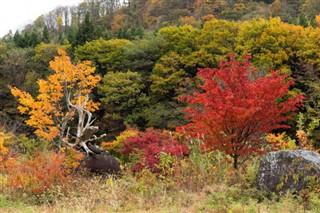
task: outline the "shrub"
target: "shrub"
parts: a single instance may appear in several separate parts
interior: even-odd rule
[[[135,158],[135,162],[133,162],[132,169],[135,172],[147,168],[154,172],[160,172],[159,165],[161,162],[161,153],[165,153],[171,156],[175,156],[179,158],[188,153],[187,146],[186,144],[180,142],[172,137],[172,135],[168,132],[163,132],[151,128],[146,130],[146,132],[140,132],[136,135],[128,138],[123,141],[123,148],[119,150],[120,153],[125,154],[131,156],[131,160]]]
[[[12,158],[7,159],[4,170],[7,175],[8,185],[12,190],[19,191],[21,190],[25,193],[29,193],[35,195],[39,195],[45,192],[46,190],[51,188],[54,184],[63,183],[67,181],[66,175],[66,171],[63,166],[66,158],[66,155],[63,153],[56,153],[52,151],[45,152],[40,152],[36,154],[31,158],[23,158],[23,156]]]
[[[297,147],[295,143],[295,140],[291,139],[289,136],[288,137],[284,131],[283,133],[279,134],[279,132],[276,136],[276,134],[271,134],[271,133],[266,136],[266,141],[270,144],[272,145],[273,150],[292,150],[297,149]]]
[[[71,173],[76,169],[77,169],[80,164],[80,163],[84,158],[84,154],[78,151],[71,147],[63,147],[62,149],[61,147],[61,152],[65,154],[65,159],[63,165],[66,171],[66,174],[70,174]]]
[[[117,136],[115,140],[111,142],[102,142],[100,147],[108,151],[112,151],[116,149],[121,149],[123,146],[123,141],[132,136],[134,136],[138,134],[139,132],[138,130],[132,129],[130,128],[124,131],[118,136]]]

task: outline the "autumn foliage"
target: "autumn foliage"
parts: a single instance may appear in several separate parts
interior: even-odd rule
[[[294,84],[294,80],[288,79],[287,75],[283,75],[278,71],[271,71],[266,77],[259,77],[256,69],[251,67],[249,60],[249,56],[245,55],[243,62],[237,61],[234,54],[230,54],[230,61],[222,60],[219,65],[219,68],[209,68],[199,69],[198,76],[204,80],[204,84],[199,87],[204,92],[196,92],[192,95],[181,98],[192,105],[185,110],[187,117],[192,123],[178,128],[179,131],[185,132],[194,137],[203,137],[205,151],[220,150],[224,151],[234,159],[234,167],[237,168],[238,162],[238,157],[248,155],[253,152],[259,152],[263,151],[261,137],[264,133],[268,133],[272,130],[282,128],[290,128],[284,123],[295,115],[291,112],[297,110],[300,102],[304,99],[302,95],[288,96],[289,87]]]
[[[66,131],[68,122],[72,120],[74,116],[74,110],[67,107],[66,102],[67,96],[70,96],[71,102],[76,105],[81,105],[87,100],[86,95],[90,94],[93,88],[96,86],[101,77],[92,75],[95,71],[90,62],[80,62],[75,65],[72,64],[70,58],[63,49],[58,49],[58,56],[52,61],[50,62],[50,66],[54,73],[47,78],[47,80],[38,79],[39,93],[35,99],[30,94],[15,87],[10,87],[12,93],[18,100],[20,104],[18,108],[21,113],[29,114],[29,119],[25,121],[28,125],[36,129],[35,133],[40,136],[48,140],[53,140],[60,136],[60,142]],[[86,110],[93,111],[98,109],[98,104],[89,100],[86,104]]]
[[[160,162],[160,154],[163,153],[180,158],[189,152],[188,151],[186,145],[173,138],[168,132],[162,132],[159,130],[149,129],[145,132],[140,132],[136,135],[129,137],[123,141],[123,148],[119,152],[126,155],[134,155],[138,156],[138,161],[133,165],[132,169],[134,172],[139,171],[146,168],[151,170],[154,172],[158,172],[157,166]]]
[[[50,189],[54,184],[63,184],[68,180],[67,176],[67,171],[64,167],[64,163],[66,159],[66,155],[64,153],[48,152],[41,152],[36,154],[31,158],[15,157],[11,157],[7,159],[4,163],[5,167],[1,169],[7,176],[7,183],[10,188],[16,191],[22,190],[23,191],[35,195],[39,195]]]

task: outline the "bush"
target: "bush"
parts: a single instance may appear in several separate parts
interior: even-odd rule
[[[131,167],[134,172],[147,168],[156,173],[160,172],[159,164],[161,163],[161,153],[166,153],[166,155],[175,156],[180,159],[183,155],[188,154],[187,144],[180,142],[176,139],[175,140],[169,132],[163,132],[151,128],[146,130],[146,132],[139,132],[137,135],[129,137],[123,141],[123,148],[119,150],[120,153],[131,156],[130,157],[133,161]]]
[[[111,151],[115,149],[121,149],[123,144],[123,141],[132,136],[133,136],[137,135],[139,131],[134,129],[128,128],[130,129],[128,129],[124,131],[118,136],[117,136],[115,140],[111,142],[102,142],[100,147],[108,151]]]
[[[14,157],[7,159],[5,164],[4,171],[7,177],[7,184],[9,188],[17,192],[21,192],[26,193],[33,195],[39,195],[43,193],[47,190],[51,188],[54,184],[65,183],[67,180],[66,175],[66,171],[63,166],[66,158],[66,155],[63,153],[56,153],[53,151],[48,151],[46,152],[39,152],[34,156],[30,158],[25,158],[22,156],[14,158]]]

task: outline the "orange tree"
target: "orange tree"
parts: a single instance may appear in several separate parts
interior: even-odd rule
[[[275,129],[290,127],[283,123],[293,116],[292,111],[296,110],[303,98],[302,94],[291,98],[288,94],[289,87],[294,83],[293,79],[289,80],[286,75],[281,75],[279,71],[273,71],[268,75],[264,77],[257,77],[256,69],[252,68],[249,61],[249,56],[244,55],[244,61],[240,62],[235,59],[235,55],[230,54],[230,61],[221,60],[218,68],[210,69],[212,68],[199,69],[198,76],[204,80],[204,84],[200,86],[201,92],[196,92],[192,95],[182,98],[187,102],[191,104],[191,107],[186,108],[187,118],[191,120],[190,124],[178,128],[179,131],[185,131],[192,136],[203,136],[205,151],[221,150],[232,157],[234,162],[234,168],[237,169],[238,165],[238,158],[253,152],[262,152],[262,142],[260,139],[263,133],[267,133]]]
[[[32,97],[29,93],[20,90],[14,87],[10,87],[11,92],[18,100],[20,104],[18,108],[21,113],[29,114],[29,119],[25,121],[29,126],[34,127],[37,135],[46,139],[54,141],[59,148],[63,141],[69,138],[70,123],[77,116],[78,125],[76,135],[78,139],[82,136],[85,130],[89,128],[92,122],[90,113],[98,109],[98,103],[95,103],[89,99],[89,95],[101,78],[98,76],[94,76],[95,68],[91,67],[91,63],[87,61],[78,63],[74,66],[69,58],[63,49],[58,49],[58,56],[54,58],[54,60],[50,62],[50,66],[54,73],[47,78],[47,80],[38,79],[39,91],[36,98]]]

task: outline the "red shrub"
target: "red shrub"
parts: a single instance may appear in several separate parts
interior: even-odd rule
[[[173,139],[171,135],[167,132],[162,132],[158,130],[150,129],[145,132],[139,132],[137,136],[132,136],[123,141],[123,148],[119,152],[123,154],[132,155],[137,155],[140,161],[135,164],[132,169],[136,172],[141,170],[144,168],[148,168],[155,172],[160,171],[156,167],[160,162],[160,158],[159,153],[163,152],[170,155],[173,155],[179,158],[188,153],[186,144],[180,143],[177,140]]]
[[[21,189],[25,192],[29,192],[37,195],[41,194],[51,187],[53,184],[62,183],[66,182],[66,171],[63,167],[66,157],[64,153],[57,153],[53,152],[39,153],[31,159],[14,158],[8,159],[8,162],[6,166],[6,172],[8,176],[8,185],[12,188],[16,190]]]

